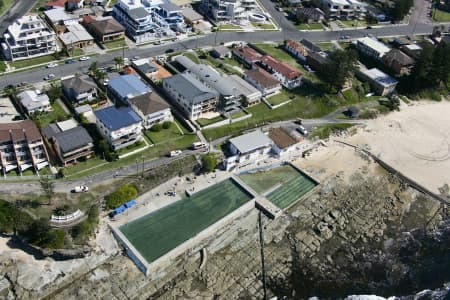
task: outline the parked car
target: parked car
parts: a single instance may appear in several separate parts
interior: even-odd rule
[[[166,54],[171,53],[175,52],[173,51],[175,50],[170,48],[166,50],[165,51]]]
[[[88,192],[89,188],[86,186],[75,186],[73,190],[71,191],[75,193]]]
[[[372,27],[371,26],[367,26],[366,29],[372,29]]]
[[[55,78],[55,75],[51,73],[52,74],[47,74],[44,78],[44,80],[49,80]]]
[[[191,149],[195,150],[202,149],[206,149],[207,147],[207,145],[205,143],[201,142],[195,142],[191,145]]]
[[[69,60],[68,58],[65,62],[65,64],[71,64],[75,63],[75,60],[71,58]]]
[[[90,57],[88,56],[84,56],[78,59],[81,61],[86,61],[90,59]]]
[[[174,151],[170,151],[169,156],[172,157],[178,156],[182,154],[182,151],[180,150],[172,150]]]
[[[58,64],[56,63],[51,63],[47,65],[47,68],[53,68],[58,66]]]
[[[302,119],[300,118],[298,118],[293,122],[298,125],[302,125]]]
[[[297,129],[297,131],[301,133],[301,134],[306,136],[308,133],[307,129],[303,126],[301,124]]]

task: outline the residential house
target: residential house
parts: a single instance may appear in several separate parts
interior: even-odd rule
[[[78,103],[82,103],[86,101],[90,101],[94,99],[98,96],[96,84],[87,76],[79,76],[75,75],[75,76],[61,80],[61,85],[63,93],[68,100],[74,102]]]
[[[147,84],[142,81],[138,75],[132,74],[127,75],[121,75],[114,78],[109,81],[107,90],[110,95],[114,98],[123,102],[123,103],[127,103],[131,99],[137,96],[146,94],[152,92],[152,90]]]
[[[306,46],[296,41],[289,39],[285,41],[284,48],[287,52],[291,54],[295,57],[303,61],[306,61],[306,58],[308,55],[309,50]]]
[[[229,140],[229,151],[231,155],[224,160],[224,165],[226,170],[228,170],[241,164],[241,165],[254,162],[258,160],[264,159],[270,154],[273,145],[273,141],[266,135],[260,130],[257,130],[252,132],[233,138]]]
[[[176,105],[180,107],[187,117],[192,120],[195,120],[201,117],[204,113],[216,111],[219,101],[219,93],[211,88],[207,86],[190,73],[182,73],[163,79],[163,89],[171,98]]]
[[[38,112],[47,112],[52,111],[52,107],[50,104],[49,97],[44,93],[38,90],[27,90],[22,92],[17,95],[23,107],[24,107],[28,114],[32,114]]]
[[[139,59],[132,62],[132,66],[139,72],[141,76],[144,76],[151,80],[152,82],[157,83],[161,81],[162,79],[167,78],[172,76],[172,74],[162,66],[155,61],[153,61],[150,59]]]
[[[211,57],[212,56],[215,58],[226,58],[224,57],[230,58],[231,56],[231,51],[228,47],[221,45],[214,47],[210,50]]]
[[[155,124],[160,123],[167,121],[173,121],[173,118],[169,104],[155,91],[132,98],[129,102],[134,111],[140,116],[143,121],[143,127],[148,129]]]
[[[413,58],[410,57],[398,49],[392,49],[392,50],[385,54],[382,59],[385,65],[389,67],[391,69],[397,74],[402,75],[407,75],[411,72],[415,62]]]
[[[62,42],[68,49],[77,48],[85,48],[94,44],[94,39],[81,24],[75,24],[67,26],[67,32],[60,34],[59,37]]]
[[[78,17],[69,14],[64,11],[64,9],[60,9],[56,8],[58,9],[53,9],[44,11],[44,14],[46,19],[48,23],[54,30],[58,35],[63,33],[67,31],[67,26],[71,25],[75,25],[78,24]]]
[[[367,12],[367,4],[360,2],[356,0],[321,0],[322,4],[322,8],[327,18],[333,20],[338,19],[342,20],[353,19],[363,19]]]
[[[84,0],[67,0],[66,5],[66,9],[69,11],[71,11],[85,7],[84,6]]]
[[[52,123],[42,128],[42,133],[48,144],[56,155],[63,166],[66,166],[71,164],[75,164],[79,161],[82,161],[90,158],[94,152],[94,147],[93,140],[84,127],[80,126],[72,120],[62,122]],[[71,124],[69,126],[65,125],[69,123]]]
[[[65,9],[65,7],[67,0],[58,0],[54,1],[50,1],[45,3],[45,10],[56,9]]]
[[[38,15],[28,14],[16,20],[13,24],[9,26],[3,37],[3,42],[0,43],[5,59],[14,61],[46,55],[55,53],[58,49],[55,32],[47,26],[43,20]]]
[[[17,169],[20,175],[24,171],[30,168],[37,172],[48,165],[48,157],[41,134],[33,121],[29,120],[25,120],[17,122],[0,124],[0,162],[3,175],[12,170]]]
[[[300,86],[302,81],[302,73],[297,69],[282,61],[276,59],[269,55],[265,55],[261,60],[261,65],[276,78],[280,81],[282,85],[288,89],[293,89]]]
[[[91,32],[97,40],[103,43],[105,42],[123,39],[125,34],[125,28],[118,22],[114,18],[110,17],[103,18],[99,18],[92,21],[86,26]]]
[[[203,16],[190,7],[184,7],[181,12],[182,16],[183,15],[185,22],[191,25],[198,24],[202,19],[203,21]]]
[[[327,56],[328,56],[326,52],[321,51],[319,52],[309,52],[307,57],[306,58],[306,63],[310,66],[315,70],[319,70],[320,67],[326,62]]]
[[[374,38],[368,37],[362,37],[364,38],[357,39],[356,47],[363,55],[379,60],[381,60],[383,56],[391,50],[390,48],[383,43]]]
[[[259,62],[262,58],[263,55],[254,49],[248,46],[241,46],[243,47],[238,47],[233,49],[232,52],[235,57],[236,57],[241,61],[249,65],[253,65],[254,63]]]
[[[260,91],[239,76],[235,74],[229,75],[229,79],[233,82],[233,86],[235,86],[245,102],[247,106],[253,105],[259,103],[261,99],[262,95],[261,91]]]
[[[241,96],[239,92],[232,81],[228,77],[221,74],[210,66],[205,64],[197,64],[195,63],[187,57],[182,55],[180,55],[175,57],[175,60],[187,70],[185,71],[190,73],[207,86],[215,90],[220,94],[220,98],[219,109],[225,111],[232,111],[237,109],[240,104]]]
[[[281,85],[279,81],[273,76],[269,73],[261,68],[256,67],[253,69],[244,71],[244,79],[255,87],[261,92],[263,96],[266,96],[279,91],[281,89]]]
[[[417,59],[419,58],[421,53],[422,53],[422,48],[420,45],[416,44],[408,44],[410,45],[405,45],[400,47],[401,52],[402,51],[409,56],[415,59]]]
[[[248,20],[251,12],[256,12],[257,4],[255,0],[202,0],[202,6],[203,10],[209,14],[215,21],[222,22],[234,22]]]
[[[359,70],[356,74],[362,81],[367,81],[370,85],[374,93],[381,96],[392,94],[395,89],[398,83],[398,81],[392,77],[388,75],[376,68],[368,69],[363,68]]]
[[[321,10],[319,8],[307,7],[303,7],[299,8],[296,8],[294,11],[295,16],[297,20],[299,20],[303,23],[315,23],[322,22],[325,18],[325,13]]]
[[[155,12],[155,16],[162,18],[163,22],[167,23],[172,30],[179,31],[184,31],[186,26],[182,13],[182,8],[176,5],[169,1],[165,1],[151,9]]]
[[[130,106],[122,107],[109,106],[105,108],[94,111],[96,118],[96,125],[99,132],[108,142],[113,150],[115,151],[133,144],[141,140],[142,121],[138,114],[137,115]]]
[[[272,128],[269,130],[268,137],[273,141],[273,145],[272,150],[277,156],[283,156],[283,155],[293,151],[296,150],[296,146],[298,142],[295,138],[291,136],[282,128]]]

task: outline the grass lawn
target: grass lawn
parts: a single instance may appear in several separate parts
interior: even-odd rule
[[[6,69],[6,65],[4,61],[2,60],[0,60],[0,72],[4,72]]]
[[[433,19],[438,22],[450,22],[450,13],[440,10],[436,9],[434,13],[433,11]]]
[[[168,140],[175,139],[179,138],[183,136],[180,132],[178,128],[175,124],[172,124],[170,128],[166,129],[162,129],[162,130],[158,132],[154,132],[148,129],[145,133],[146,136],[150,139],[153,144],[156,144],[164,142]]]
[[[64,120],[68,118],[69,117],[57,101],[55,101],[52,105],[53,111],[45,113],[43,113],[35,117],[32,118],[37,121],[38,123],[41,128],[49,124],[60,120]]]
[[[1,15],[12,5],[13,1],[14,0],[3,0],[1,1],[0,2],[0,15]]]
[[[64,172],[65,176],[69,176],[76,173],[83,171],[87,171],[91,168],[96,167],[107,162],[101,158],[97,157],[93,157],[89,159],[78,163],[74,165],[68,166],[64,168]]]
[[[230,74],[234,74],[241,75],[239,72],[230,66],[228,66],[225,64],[226,60],[222,61],[222,59],[217,59],[213,57],[209,54],[207,54],[205,59],[199,59],[201,63],[208,64],[215,68],[216,68],[223,72],[221,73]],[[227,59],[230,60],[231,62],[231,59]]]
[[[347,27],[365,27],[367,26],[367,22],[363,20],[341,20],[340,22],[344,24]]]
[[[111,41],[109,42],[105,42],[103,45],[108,49],[113,49],[121,47],[125,44],[125,40],[124,39],[120,39],[120,40]],[[126,48],[128,48],[127,46]]]
[[[218,30],[239,30],[243,29],[238,25],[232,24],[220,24],[218,28],[220,29]]]
[[[38,12],[44,9],[45,3],[49,1],[47,0],[38,0],[31,10],[31,12]]]
[[[145,147],[146,147],[146,145],[144,141],[139,141],[141,142],[135,143],[133,144],[118,150],[117,149],[117,153],[119,156],[133,151],[141,149]]]
[[[296,59],[277,45],[276,44],[268,43],[255,43],[254,45],[264,51],[268,54],[276,58],[288,63],[292,66],[298,67],[297,66],[298,64]]]
[[[263,23],[251,22],[251,23],[253,26],[258,28],[261,29],[269,30],[270,29],[276,29],[276,27],[271,23]]]
[[[195,121],[199,124],[199,125],[203,127],[217,122],[225,120],[225,117],[224,117],[220,115],[213,118],[200,118]]]
[[[340,131],[342,131],[354,126],[354,124],[342,123],[338,123],[336,124],[332,124],[322,125],[315,128],[313,130],[310,135],[310,137],[317,137],[321,139],[325,139],[329,137],[331,135]]]
[[[147,261],[152,262],[179,245],[229,214],[250,200],[251,196],[231,179],[228,179],[198,192],[190,197],[187,197],[129,223],[122,225],[119,229]]]
[[[320,23],[312,23],[310,24],[302,23],[298,25],[296,25],[296,27],[297,29],[302,30],[323,30],[324,28],[322,24]]]
[[[47,63],[56,60],[54,56],[52,55],[44,55],[46,56],[42,56],[34,58],[16,61],[10,63],[11,66],[16,68],[20,68],[27,67],[39,64]]]
[[[289,97],[292,96],[288,93],[287,93],[285,89],[281,89],[280,92],[266,99],[270,104],[274,106],[285,102],[289,100]]]
[[[70,56],[74,57],[76,56],[80,56],[84,54],[84,51],[82,49],[78,48],[74,48],[74,49],[69,51]]]
[[[297,117],[306,118],[318,118],[334,111],[340,107],[358,103],[362,101],[366,101],[371,99],[365,99],[354,98],[348,99],[335,95],[319,94],[307,85],[305,85],[291,91],[285,89],[282,94],[287,98],[293,101],[276,109],[271,110],[266,104],[262,103],[256,105],[245,109],[252,114],[252,117],[238,122],[216,128],[206,129],[202,131],[206,138],[213,140],[223,136],[240,134],[243,130],[255,127],[260,126],[265,122],[271,122],[297,118]]]
[[[230,116],[231,119],[234,119],[242,117],[247,115],[244,111],[240,111],[236,113],[235,113]]]
[[[328,42],[325,42],[321,43],[317,43],[317,47],[318,46],[324,51],[333,50],[337,47],[336,46],[334,43]]]
[[[182,54],[187,57],[194,62],[194,63],[199,64],[200,62],[199,58],[194,53],[190,52],[186,52]]]

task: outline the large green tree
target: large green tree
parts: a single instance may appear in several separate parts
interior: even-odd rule
[[[357,51],[351,48],[347,48],[346,50],[342,50],[338,49],[329,54],[324,64],[320,67],[319,71],[319,75],[324,82],[330,87],[334,88],[338,91],[340,91],[346,82],[353,74],[357,68],[358,59],[358,55]]]
[[[217,158],[215,154],[213,153],[208,153],[202,157],[202,168],[204,172],[209,172],[207,173],[214,171],[217,165]]]
[[[394,5],[391,10],[391,16],[393,20],[398,21],[402,20],[408,13],[414,4],[414,0],[395,0]]]

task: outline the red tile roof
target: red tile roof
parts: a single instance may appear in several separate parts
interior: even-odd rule
[[[87,15],[88,16],[83,16],[83,21],[81,21],[85,24],[89,24],[97,19],[96,18],[95,16]]]
[[[261,54],[254,49],[250,47],[246,46],[242,47],[241,47],[233,49],[233,53],[237,56],[242,58],[246,60],[246,61],[255,62],[260,60],[262,56],[262,54]]]
[[[286,41],[286,46],[298,53],[304,56],[306,56],[308,55],[308,51],[304,45],[296,41],[290,39]]]
[[[17,141],[26,140],[30,141],[34,141],[41,140],[41,135],[37,127],[33,121],[29,120],[24,120],[24,121],[12,123],[6,123],[0,124],[0,142]]]
[[[266,88],[271,88],[276,86],[280,84],[278,80],[269,73],[264,70],[260,68],[255,68],[253,69],[244,71],[245,75],[257,82]]]
[[[46,6],[52,6],[65,7],[65,2],[66,4],[67,0],[57,0],[55,1],[50,1],[46,3]]]
[[[268,66],[285,77],[289,79],[293,79],[298,77],[302,75],[300,71],[286,63],[278,60],[269,55],[265,55],[261,60],[262,63]]]

